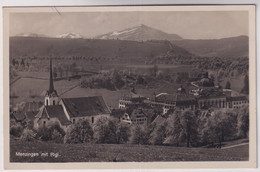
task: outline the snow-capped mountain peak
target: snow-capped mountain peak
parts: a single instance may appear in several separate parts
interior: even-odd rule
[[[119,39],[124,40],[143,41],[149,40],[156,39],[154,40],[176,39],[182,39],[181,37],[175,34],[169,34],[164,32],[150,27],[142,24],[141,25],[135,26],[131,28],[124,29],[119,31],[115,31],[102,35],[97,36],[96,38],[99,39]]]
[[[83,38],[83,36],[79,34],[73,33],[64,33],[66,34],[61,34],[56,36],[56,38],[65,38],[74,39],[79,38]]]

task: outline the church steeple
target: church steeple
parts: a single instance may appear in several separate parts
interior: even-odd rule
[[[49,82],[49,89],[47,91],[45,98],[45,106],[56,105],[58,104],[59,100],[58,94],[57,93],[55,89],[54,88],[53,78],[52,67],[52,57],[50,57],[50,62],[49,66],[50,64],[49,68],[50,66],[49,73],[50,71]]]

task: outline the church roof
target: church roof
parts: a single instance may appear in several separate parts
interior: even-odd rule
[[[51,118],[57,118],[59,120],[62,125],[68,125],[72,123],[67,119],[67,118],[61,105],[54,105],[52,106],[45,106],[46,111],[48,116]]]
[[[39,111],[29,111],[25,113],[27,119],[32,120],[33,120]]]
[[[36,117],[37,118],[41,119],[42,118],[56,118],[60,121],[61,125],[68,125],[72,123],[67,119],[67,118],[65,114],[61,105],[46,106],[44,105],[40,110]]]
[[[92,97],[87,97],[69,98],[62,98],[62,100],[71,118],[72,117],[80,117],[97,115],[102,114],[109,114],[110,112],[110,111],[105,102],[102,96],[94,96]]]

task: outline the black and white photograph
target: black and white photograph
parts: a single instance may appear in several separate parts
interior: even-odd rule
[[[56,163],[82,163],[87,164],[109,162],[116,165],[125,162],[167,162],[171,163],[186,162],[230,162],[239,164],[248,163],[257,158],[250,152],[255,152],[256,137],[255,79],[254,55],[254,32],[254,6],[231,6],[208,8],[162,6],[125,7],[75,7],[70,12],[69,7],[43,7],[39,10],[10,10],[8,14],[7,45],[6,68],[9,81],[7,90],[9,99],[5,121],[7,137],[8,159],[9,167],[13,164]]]

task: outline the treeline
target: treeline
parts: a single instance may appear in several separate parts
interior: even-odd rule
[[[122,122],[115,118],[100,117],[93,125],[87,120],[79,120],[76,124],[72,124],[69,129],[65,132],[58,124],[35,131],[25,128],[20,124],[11,124],[10,133],[13,137],[18,137],[30,141],[37,140],[71,144],[85,143],[120,144],[128,143],[132,144],[155,145],[165,145],[180,146],[195,147],[208,145],[209,147],[217,144],[221,145],[223,141],[225,141],[248,137],[249,127],[249,115],[248,106],[245,106],[240,109],[231,109],[213,110],[209,113],[188,110],[180,112],[175,112],[167,117],[163,122],[159,123],[153,122],[148,125],[132,125]]]
[[[81,87],[86,88],[104,88],[110,90],[118,90],[124,88],[134,87],[138,85],[141,86],[146,86],[147,84],[147,77],[129,72],[125,71],[111,70],[109,71],[94,75],[85,79],[81,81]]]
[[[166,55],[164,56],[159,56],[152,59],[146,64],[181,64],[190,65],[198,69],[210,70],[218,72],[221,77],[223,76],[228,77],[226,76],[244,75],[248,74],[249,66],[249,61],[248,57],[229,58],[219,57],[209,57],[189,56],[178,56]]]

